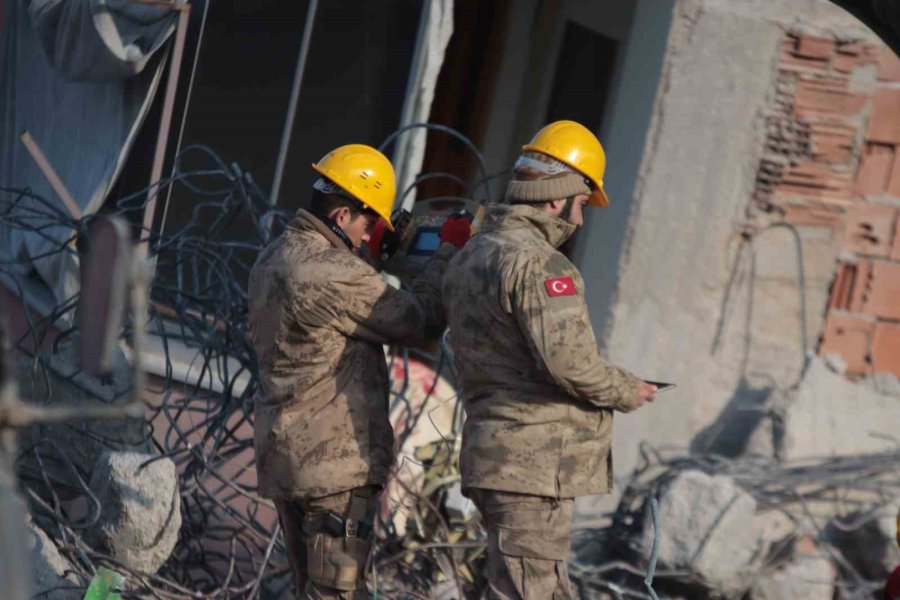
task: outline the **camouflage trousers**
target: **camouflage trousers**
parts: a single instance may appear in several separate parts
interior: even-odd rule
[[[573,499],[556,499],[533,495],[509,493],[477,488],[472,488],[467,491],[481,513],[488,536],[486,577],[488,581],[487,599],[495,600],[570,600],[575,598],[568,575]]]
[[[326,518],[330,512],[350,519],[372,525],[380,489],[374,486],[367,486],[325,497],[299,501],[275,501],[294,575],[297,598],[305,600],[361,600],[368,597],[365,582],[365,568],[371,546],[371,535],[339,535],[333,529],[326,526]]]

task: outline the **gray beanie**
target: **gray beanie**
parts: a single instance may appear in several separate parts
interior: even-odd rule
[[[591,194],[591,188],[584,176],[562,163],[548,156],[534,152],[527,152],[521,155],[514,168],[513,178],[507,186],[506,199],[507,203],[539,203],[562,199],[581,194]]]

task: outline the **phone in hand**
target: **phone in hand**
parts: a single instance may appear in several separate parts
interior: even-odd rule
[[[661,382],[645,380],[645,382],[651,385],[655,385],[657,388],[657,392],[661,392],[669,390],[675,388],[677,384],[671,383]]]

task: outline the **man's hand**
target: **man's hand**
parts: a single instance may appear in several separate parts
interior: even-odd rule
[[[459,248],[463,248],[468,241],[471,235],[471,225],[473,218],[468,212],[462,212],[447,217],[440,230],[440,238],[442,243],[449,243]]]
[[[646,403],[652,403],[654,400],[658,389],[657,386],[641,381],[638,387],[637,399],[635,405],[635,409],[642,407]]]
[[[384,219],[379,219],[376,223],[367,245],[373,257],[379,261],[386,261],[395,253],[397,248],[405,237],[407,229],[411,221],[411,214],[407,211],[403,209],[398,209],[393,212],[391,216],[391,221],[395,227],[393,232],[387,229]]]

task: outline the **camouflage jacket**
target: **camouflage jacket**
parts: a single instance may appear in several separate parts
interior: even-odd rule
[[[635,376],[604,361],[597,348],[584,297],[584,283],[577,269],[556,248],[573,234],[575,226],[527,205],[496,205],[489,208],[484,227],[451,262],[443,281],[444,300],[456,368],[459,372],[466,415],[460,460],[464,488],[479,488],[563,498],[608,492],[612,480],[611,445],[613,410],[633,410],[639,381]]]
[[[296,499],[321,497],[368,484],[385,485],[393,459],[393,433],[388,417],[388,372],[382,344],[419,342],[438,335],[445,327],[440,298],[440,279],[455,248],[445,243],[428,268],[412,285],[412,291],[400,291],[386,284],[378,272],[354,254],[320,220],[301,209],[282,235],[262,252],[251,272],[248,293],[250,333],[259,364],[260,386],[255,399],[255,445],[259,493],[265,497]]]

